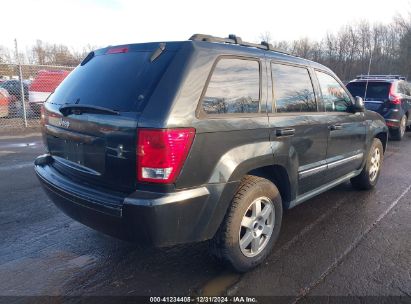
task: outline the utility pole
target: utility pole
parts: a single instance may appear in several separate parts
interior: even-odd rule
[[[21,98],[21,103],[23,111],[24,124],[27,129],[28,124],[27,123],[27,117],[25,103],[25,96],[23,80],[22,68],[21,66],[20,57],[18,52],[18,48],[17,39],[14,40],[15,44],[16,62],[17,62],[19,71],[20,90]]]

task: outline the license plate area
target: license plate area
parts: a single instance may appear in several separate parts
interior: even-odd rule
[[[373,111],[378,111],[383,107],[383,103],[381,102],[366,102],[365,105],[366,109]]]
[[[48,148],[51,155],[59,157],[61,159],[68,161],[68,163],[74,163],[82,167],[87,168],[100,174],[104,174],[105,170],[105,158],[104,139],[98,139],[90,143],[86,143],[78,141],[74,141],[69,139],[65,139],[49,135],[47,139]]]
[[[64,140],[63,148],[63,152],[61,156],[60,157],[83,166],[85,165],[84,150],[84,144],[82,143],[75,142],[68,140]]]

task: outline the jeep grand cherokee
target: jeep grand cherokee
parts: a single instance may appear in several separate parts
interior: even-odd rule
[[[291,208],[349,179],[357,189],[371,189],[376,185],[382,164],[388,131],[383,118],[379,114],[365,110],[361,98],[353,98],[333,72],[320,64],[274,50],[271,45],[246,43],[238,37],[218,38],[206,35],[194,35],[189,41],[122,45],[100,49],[89,54],[83,61],[62,83],[45,103],[41,119],[44,140],[48,153],[35,159],[35,170],[44,188],[57,206],[79,222],[116,237],[163,246],[210,240],[212,252],[239,271],[247,271],[262,262],[271,250],[280,232],[283,210]]]

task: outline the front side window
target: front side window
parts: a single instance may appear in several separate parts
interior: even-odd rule
[[[272,64],[272,71],[274,94],[277,112],[281,113],[286,112],[313,112],[317,111],[317,106],[310,76],[308,70],[304,68],[279,64]]]
[[[318,79],[323,100],[326,112],[346,112],[352,106],[352,102],[349,96],[340,84],[331,76],[322,72],[316,71],[316,74]]]
[[[205,113],[210,114],[243,113],[259,113],[260,85],[260,70],[259,61],[233,58],[222,58],[217,64],[210,79],[207,89],[202,101],[202,106]]]

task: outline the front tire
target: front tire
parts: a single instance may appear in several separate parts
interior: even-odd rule
[[[279,235],[283,213],[281,196],[277,188],[273,183],[266,179],[255,176],[247,176],[243,181],[239,189],[233,199],[224,221],[212,242],[212,250],[214,254],[238,272],[246,272],[263,262],[270,252]]]
[[[356,189],[363,190],[369,190],[375,187],[378,180],[383,162],[383,148],[382,144],[380,140],[376,138],[374,138],[368,155],[366,163],[361,173],[357,176],[351,179],[351,183]]]

